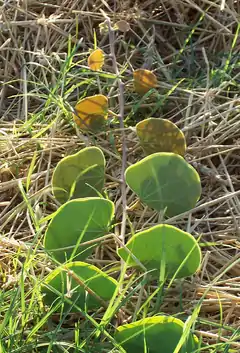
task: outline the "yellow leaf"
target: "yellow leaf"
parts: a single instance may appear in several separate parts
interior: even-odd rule
[[[157,87],[157,78],[154,73],[148,70],[142,69],[138,69],[133,72],[134,84],[135,91],[140,94],[143,95],[149,91],[151,89]]]
[[[83,130],[93,130],[95,131],[101,129],[105,123],[108,116],[108,98],[103,95],[95,95],[83,99],[78,102],[75,107],[75,114],[73,114],[74,119],[77,125]]]
[[[100,49],[96,49],[89,55],[88,60],[88,65],[90,69],[94,71],[98,71],[101,70],[104,64],[104,52]]]
[[[136,131],[140,141],[142,147],[147,155],[149,155],[158,152],[170,152],[184,156],[186,149],[186,144],[185,137],[183,133],[175,124],[170,121],[166,119],[156,118],[149,118],[139,122],[136,126]]]

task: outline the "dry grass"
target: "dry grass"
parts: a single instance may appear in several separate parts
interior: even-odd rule
[[[201,271],[194,277],[182,283],[177,282],[167,293],[161,311],[168,313],[190,313],[202,297],[202,303],[199,318],[198,333],[211,342],[226,341],[240,325],[240,257],[239,252],[240,196],[240,109],[239,88],[240,80],[239,65],[240,40],[236,36],[240,7],[239,1],[180,0],[176,1],[169,0],[137,2],[133,1],[74,0],[45,2],[30,0],[0,2],[0,83],[0,140],[0,208],[1,260],[5,276],[1,282],[5,288],[17,275],[16,269],[12,272],[11,261],[20,248],[30,244],[35,234],[32,220],[19,188],[19,181],[25,183],[29,176],[31,181],[27,194],[38,217],[44,217],[58,208],[49,188],[53,169],[62,156],[72,153],[87,145],[95,143],[102,148],[107,159],[107,192],[115,203],[117,220],[121,222],[122,216],[120,178],[121,174],[120,141],[121,132],[118,125],[113,124],[110,134],[94,136],[84,136],[77,131],[68,116],[61,108],[61,100],[73,105],[80,95],[99,92],[97,80],[86,70],[86,59],[89,49],[93,48],[94,36],[93,28],[97,31],[98,46],[109,54],[108,36],[99,34],[99,24],[104,21],[100,8],[115,22],[120,19],[127,20],[132,28],[128,33],[117,33],[116,52],[118,67],[123,76],[125,87],[125,134],[128,151],[127,163],[131,164],[142,156],[135,133],[131,126],[145,115],[151,115],[169,118],[184,130],[188,143],[187,160],[199,171],[203,189],[201,200],[192,212],[172,218],[169,222],[189,231],[197,238],[201,236],[203,256]],[[139,99],[131,90],[131,71],[143,65],[154,70],[160,82],[159,97],[150,97],[138,105]],[[157,223],[157,215],[151,210],[140,205],[127,213],[136,231]],[[111,240],[106,240],[105,244],[98,248],[92,261],[100,265],[119,262],[116,254],[116,244]],[[100,77],[102,92],[109,93],[108,87],[115,83],[114,75],[110,77]],[[68,71],[66,63],[69,47],[77,43],[78,47],[72,59],[74,64]],[[116,87],[111,90],[111,109],[119,113]],[[130,208],[137,199],[127,189],[127,204]],[[105,67],[105,72],[113,73],[110,57]],[[34,171],[29,175],[29,168],[33,158],[37,158]],[[236,342],[231,346],[240,352],[240,343]],[[58,82],[63,70],[65,82]],[[125,321],[131,318],[131,313],[126,313]],[[116,234],[120,234],[120,227],[116,226]],[[219,323],[226,328],[219,331]],[[66,91],[75,85],[75,90]],[[147,291],[142,298],[149,296]],[[209,292],[203,296],[207,287]],[[115,143],[111,142],[114,135]]]

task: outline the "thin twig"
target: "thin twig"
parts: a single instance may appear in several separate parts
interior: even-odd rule
[[[114,45],[115,39],[115,33],[111,25],[110,18],[102,11],[105,18],[106,23],[108,27],[109,35],[109,40],[111,57],[114,71],[118,78],[117,78],[119,93],[119,108],[120,106],[119,115],[119,119],[121,132],[122,142],[122,160],[121,177],[122,183],[121,182],[122,205],[122,219],[120,237],[124,245],[125,242],[125,234],[127,214],[126,190],[125,172],[127,161],[127,151],[125,134],[124,127],[124,85],[121,79],[117,64]]]

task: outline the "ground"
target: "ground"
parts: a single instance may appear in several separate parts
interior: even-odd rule
[[[128,1],[78,0],[40,2],[32,0],[14,1],[0,1],[0,190],[1,322],[2,352],[23,352],[40,351],[51,341],[62,342],[67,352],[69,339],[73,341],[74,318],[60,322],[48,317],[40,303],[38,285],[54,266],[43,253],[42,242],[47,223],[39,221],[57,211],[58,205],[51,192],[51,179],[53,170],[60,159],[90,145],[96,145],[102,149],[107,160],[106,193],[115,204],[116,212],[115,235],[120,234],[123,211],[121,182],[122,172],[122,141],[127,151],[126,163],[129,165],[144,157],[134,128],[136,123],[149,116],[166,118],[172,121],[184,132],[187,143],[186,159],[199,173],[202,186],[202,195],[196,207],[188,215],[171,217],[167,222],[189,232],[201,243],[202,261],[200,270],[188,280],[175,281],[164,295],[159,312],[178,316],[184,319],[196,313],[194,329],[196,335],[209,345],[205,352],[239,352],[240,283],[239,227],[240,217],[240,100],[239,96],[240,78],[240,49],[239,28],[240,2],[231,0],[195,0]],[[110,97],[110,109],[116,114],[123,110],[124,130],[116,117],[112,117],[107,133],[83,134],[74,123],[70,110],[80,98],[102,92]],[[125,187],[128,215],[125,238],[130,236],[130,224],[137,231],[157,223],[159,214],[139,203],[132,208],[138,197]],[[106,267],[114,272],[120,262],[116,252],[118,245],[114,239],[106,239],[88,260],[100,268]],[[141,98],[133,90],[132,71],[142,67],[153,70],[158,80],[158,88],[151,94]],[[113,25],[120,20],[126,21],[130,28],[125,32],[116,29],[114,43],[117,66],[124,90],[124,105],[119,104],[119,91],[109,43],[109,34],[103,23],[108,15]],[[87,65],[88,52],[97,46],[105,52],[105,64],[102,72],[92,72]],[[125,306],[118,317],[118,324],[131,322],[134,305]],[[156,288],[152,285],[141,293],[142,304]],[[132,296],[132,303],[137,302],[137,293]],[[31,339],[25,341],[30,331]],[[111,350],[106,344],[105,352]],[[37,228],[34,220],[40,222]]]

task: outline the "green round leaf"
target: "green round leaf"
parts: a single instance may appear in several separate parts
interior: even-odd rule
[[[105,173],[105,159],[101,150],[96,147],[87,147],[75,154],[64,158],[58,163],[54,171],[52,179],[52,188],[54,196],[60,203],[64,203],[71,199],[83,197],[97,196],[97,191],[101,191],[104,185]]]
[[[83,260],[92,252],[97,243],[89,245],[80,246],[81,243],[101,237],[107,233],[114,214],[114,204],[108,200],[96,197],[96,198],[75,199],[68,202],[61,206],[55,214],[48,226],[45,234],[44,245],[47,250],[52,253],[53,257],[61,262],[74,258],[74,260]],[[65,249],[68,247],[72,247],[69,249]]]
[[[127,242],[126,246],[135,257],[145,266],[147,270],[155,270],[151,272],[152,276],[159,277],[159,271],[164,271],[166,277],[169,278],[176,276],[176,278],[180,278],[189,276],[195,273],[200,266],[201,258],[201,253],[199,245],[193,236],[171,225],[161,224],[136,234]],[[120,248],[118,251],[119,256],[131,266],[139,266],[124,248]]]
[[[115,336],[116,341],[125,349],[127,353],[157,353],[161,352],[166,353],[173,353],[179,342],[183,334],[183,322],[180,320],[170,316],[156,316],[154,317],[148,318],[129,324],[118,327]],[[181,353],[191,353],[198,348],[198,338],[190,333],[182,347],[178,352]]]
[[[169,153],[159,152],[146,157],[142,160],[127,168],[125,176],[126,176],[126,182],[130,187],[139,197],[144,203],[158,211],[165,210],[167,216],[171,217],[192,209],[194,208],[201,195],[201,185],[199,175],[193,167],[185,161],[183,157],[173,153]]]
[[[186,143],[184,135],[180,129],[176,125],[170,121],[166,119],[156,118],[149,118],[139,122],[136,126],[136,130],[142,147],[147,155],[158,152],[172,152],[184,156],[186,149]]]
[[[102,306],[104,302],[111,299],[117,286],[117,282],[112,278],[94,266],[83,262],[72,262],[58,268],[48,275],[42,287],[42,291],[44,295],[44,303],[50,306],[54,303],[56,299],[60,297],[62,299],[67,298],[76,303],[77,306],[84,309],[86,304],[88,310]],[[65,301],[64,306],[64,311],[68,311],[71,305]],[[59,306],[59,311],[62,309]]]

